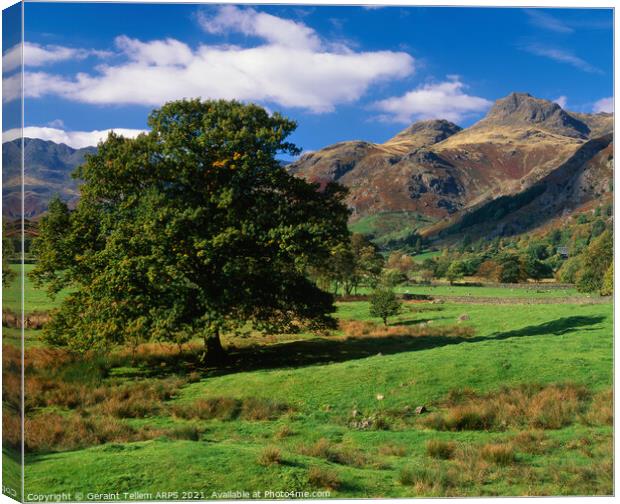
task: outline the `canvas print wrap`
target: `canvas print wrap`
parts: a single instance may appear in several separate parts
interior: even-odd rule
[[[476,7],[79,3],[27,2],[3,10],[3,494],[21,502],[47,502],[613,495],[613,9],[609,8],[480,8]]]

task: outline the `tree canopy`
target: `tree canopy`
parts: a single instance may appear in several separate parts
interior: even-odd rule
[[[262,107],[231,101],[184,100],[168,103],[148,116],[150,131],[132,140],[112,133],[73,175],[82,181],[80,201],[72,212],[59,200],[53,201],[40,226],[40,236],[34,245],[39,260],[31,276],[53,293],[67,286],[73,289],[45,331],[50,341],[82,350],[135,341],[173,340],[199,334],[205,339],[208,356],[215,359],[222,357],[219,333],[250,325],[254,329],[278,332],[333,327],[333,296],[317,287],[306,272],[326,262],[334,249],[348,242],[348,211],[342,202],[345,189],[333,183],[321,188],[289,174],[275,157],[282,153],[296,155],[300,150],[286,139],[297,125],[277,113],[269,114]]]

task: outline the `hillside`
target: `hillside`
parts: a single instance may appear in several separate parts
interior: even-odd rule
[[[496,102],[484,118],[466,130],[446,120],[428,120],[415,123],[382,144],[363,141],[348,141],[335,144],[305,155],[287,167],[290,172],[315,182],[337,181],[349,188],[348,204],[352,210],[351,224],[355,230],[365,230],[383,243],[405,239],[417,231],[430,238],[455,234],[467,228],[469,233],[487,236],[517,233],[543,224],[598,199],[610,197],[612,188],[613,146],[610,142],[613,129],[613,115],[575,113],[563,110],[558,104],[523,93],[514,93]],[[74,149],[66,145],[35,139],[25,139],[25,216],[31,220],[44,212],[51,197],[56,193],[71,204],[78,199],[77,181],[69,175],[95,148]],[[20,210],[20,157],[18,140],[3,144],[5,216],[16,217]],[[484,215],[484,226],[475,221]]]
[[[25,218],[31,218],[36,217],[46,210],[49,200],[56,194],[73,204],[78,198],[77,181],[72,178],[71,174],[75,168],[83,162],[86,154],[93,153],[97,150],[93,147],[74,149],[66,145],[38,139],[24,138],[24,162],[25,166],[24,193]],[[21,179],[20,174],[21,165],[20,140],[3,143],[2,155],[3,167],[3,193],[4,201],[3,212],[5,216],[14,217],[19,216],[21,203],[20,194]]]
[[[446,121],[424,121],[414,124],[382,145],[359,141],[339,143],[302,157],[288,167],[292,172],[309,180],[320,182],[337,181],[349,188],[348,203],[352,210],[352,221],[366,220],[369,216],[385,213],[407,212],[422,216],[418,221],[440,221],[428,229],[438,231],[452,226],[474,210],[493,203],[501,205],[506,199],[516,197],[520,204],[511,206],[516,211],[532,200],[534,192],[545,211],[538,217],[547,219],[599,197],[610,189],[611,169],[597,170],[602,158],[608,169],[612,164],[610,144],[614,117],[610,114],[578,114],[565,111],[558,104],[523,93],[514,93],[497,101],[485,117],[471,127],[464,129]],[[501,229],[484,230],[491,233],[509,233],[524,226],[510,226],[513,211],[502,214]],[[577,177],[573,182],[564,184],[564,177]],[[541,203],[554,199],[554,204]],[[551,187],[542,191],[542,185]]]

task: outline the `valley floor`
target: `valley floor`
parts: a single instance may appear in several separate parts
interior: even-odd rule
[[[368,304],[362,301],[340,303],[338,313],[343,329],[329,336],[259,337],[229,339],[244,364],[220,369],[193,369],[171,366],[168,359],[113,364],[98,386],[132,386],[164,382],[178,376],[186,380],[163,402],[143,411],[107,412],[132,431],[160,432],[141,441],[123,442],[99,438],[92,446],[54,447],[30,451],[26,456],[25,480],[26,496],[31,501],[38,494],[71,493],[74,498],[88,500],[88,493],[120,492],[121,501],[126,491],[142,499],[207,499],[236,496],[222,492],[249,492],[250,497],[270,497],[264,492],[329,492],[305,496],[358,497],[401,497],[431,495],[608,495],[612,493],[612,412],[613,304],[580,305],[563,303],[540,305],[407,304],[401,316],[390,322],[404,331],[358,337],[347,333],[347,321],[368,321]],[[37,407],[29,415],[103,415],[102,410],[55,405]],[[407,327],[447,327],[443,334],[411,335]],[[4,464],[18,471],[18,464],[5,453]],[[429,411],[416,416],[414,408],[424,405]]]

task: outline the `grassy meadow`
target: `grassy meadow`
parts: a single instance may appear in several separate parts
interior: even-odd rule
[[[379,497],[506,495],[607,495],[612,493],[612,303],[569,304],[573,291],[469,287],[470,296],[518,298],[550,296],[552,304],[527,304],[518,299],[512,304],[406,302],[387,328],[370,317],[367,301],[338,302],[339,329],[328,334],[226,336],[223,340],[232,358],[224,368],[204,368],[199,341],[179,347],[154,343],[141,345],[134,354],[122,347],[107,355],[76,356],[42,343],[39,330],[26,331],[26,453],[25,486],[27,493],[133,492],[147,499],[207,499],[225,491],[326,492],[312,496]],[[19,330],[4,328],[4,370],[18,359]],[[10,374],[5,379],[5,405],[17,402]],[[414,287],[422,291],[453,293],[462,287]],[[18,462],[5,450],[3,463],[14,470],[17,483]]]

